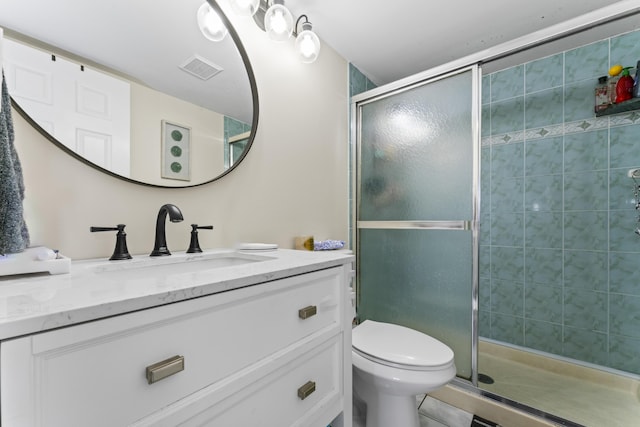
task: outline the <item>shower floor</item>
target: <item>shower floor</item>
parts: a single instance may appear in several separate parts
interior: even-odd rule
[[[635,379],[582,366],[481,340],[479,344],[479,372],[489,376],[495,381],[491,384],[479,383],[480,388],[512,400],[588,427],[624,427],[637,426],[640,419],[640,381]]]

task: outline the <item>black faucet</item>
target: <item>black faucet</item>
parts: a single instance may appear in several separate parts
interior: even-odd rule
[[[115,227],[102,227],[90,226],[90,232],[112,231],[118,231],[117,235],[115,248],[113,253],[109,260],[125,260],[133,258],[128,251],[126,240],[126,233],[124,232],[125,224],[119,224]]]
[[[185,253],[201,253],[202,251],[199,244],[198,235],[198,229],[203,229],[212,230],[214,226],[210,225],[204,226],[200,226],[197,224],[192,224],[191,238],[189,247]]]
[[[181,212],[177,206],[170,204],[165,204],[160,209],[158,213],[156,225],[155,239],[154,248],[150,255],[151,256],[162,256],[171,255],[167,247],[165,229],[166,219],[167,213],[171,222],[180,222],[184,220]]]

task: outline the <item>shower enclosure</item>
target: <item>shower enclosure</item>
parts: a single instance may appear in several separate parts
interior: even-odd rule
[[[549,406],[548,411],[588,426],[631,426],[640,414],[637,394],[640,365],[640,323],[637,316],[640,300],[639,271],[640,239],[634,233],[637,224],[635,184],[627,173],[640,164],[640,150],[636,147],[640,136],[640,115],[634,109],[616,114],[595,116],[594,107],[594,83],[615,63],[635,63],[640,55],[640,31],[636,30],[592,42],[518,64],[489,71],[483,76],[481,160],[480,282],[479,317],[480,352],[479,369],[480,374],[498,374],[494,384],[483,385],[486,389],[504,394],[508,390],[512,398],[536,407]],[[578,373],[558,383],[548,374],[545,395],[526,387],[510,387],[510,377],[523,376],[523,370],[504,376],[509,359],[525,360],[527,365],[543,363],[557,373],[573,369]],[[556,395],[559,402],[568,395],[577,401],[593,399],[577,397],[584,391],[598,399],[584,409],[550,406],[548,396]],[[576,378],[583,383],[568,387]],[[594,383],[613,384],[598,388]]]
[[[454,351],[458,376],[472,379],[472,332],[475,327],[471,308],[476,280],[477,222],[478,130],[479,102],[475,95],[479,79],[478,67],[474,66],[450,75],[424,81],[360,104],[357,113],[359,128],[358,173],[360,185],[358,213],[358,278],[367,286],[360,291],[359,319],[372,319],[404,325],[424,332],[447,343]]]
[[[358,317],[405,325],[438,338],[454,349],[459,377],[469,385],[484,387],[477,375],[485,373],[478,354],[493,346],[532,354],[590,368],[640,384],[640,281],[640,237],[633,232],[638,226],[636,183],[628,177],[629,169],[640,167],[640,109],[610,116],[595,117],[593,89],[612,64],[634,65],[640,57],[640,36],[636,11],[602,21],[544,43],[537,41],[526,49],[510,46],[494,58],[476,58],[475,65],[443,67],[355,96],[352,103],[352,138],[354,142],[355,190],[354,235],[358,272]],[[548,407],[541,410],[588,425],[605,425]],[[609,396],[581,405],[599,407]],[[635,393],[630,394],[633,411],[640,410]],[[531,386],[540,395],[552,391]],[[513,388],[528,388],[514,380]]]

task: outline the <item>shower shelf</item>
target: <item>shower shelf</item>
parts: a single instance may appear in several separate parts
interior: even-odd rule
[[[629,111],[636,110],[640,109],[640,98],[634,98],[632,99],[618,104],[614,104],[603,110],[596,113],[596,117],[622,113]]]

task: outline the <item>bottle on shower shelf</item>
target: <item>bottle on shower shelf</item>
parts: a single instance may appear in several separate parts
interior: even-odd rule
[[[611,102],[617,104],[628,100],[633,97],[633,87],[634,83],[633,78],[630,76],[629,69],[633,67],[624,67],[620,64],[616,64],[609,69],[610,83],[610,89],[612,98]],[[611,87],[615,84],[614,88]]]
[[[633,95],[633,91],[634,81],[629,72],[630,67],[623,68],[621,76],[618,81],[616,85],[616,103],[620,103],[631,99]]]
[[[610,103],[609,87],[607,81],[607,76],[603,76],[598,79],[598,84],[595,89],[595,111],[596,113],[604,110],[609,107]]]
[[[608,72],[608,91],[610,98],[610,104],[616,104],[616,86],[623,68],[621,64],[616,64],[611,67]]]

